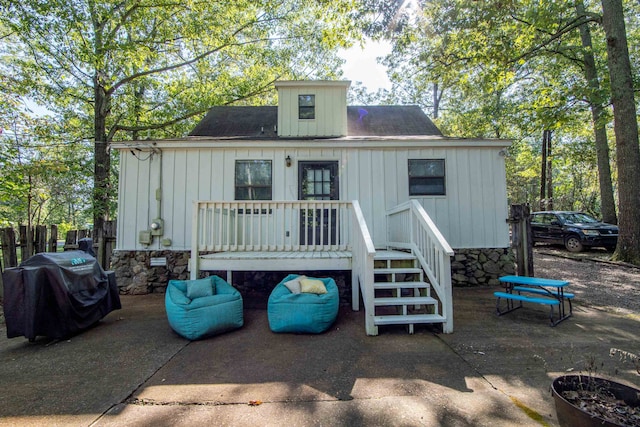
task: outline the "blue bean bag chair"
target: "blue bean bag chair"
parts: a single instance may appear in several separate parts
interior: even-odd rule
[[[268,318],[270,329],[277,333],[320,333],[326,331],[334,322],[337,316],[339,304],[339,295],[338,288],[334,280],[330,278],[309,278],[291,273],[281,281],[272,291],[268,300]]]
[[[243,301],[240,292],[218,276],[211,276],[206,278],[195,280],[169,280],[165,298],[165,306],[169,323],[173,330],[186,339],[195,340],[243,327]]]

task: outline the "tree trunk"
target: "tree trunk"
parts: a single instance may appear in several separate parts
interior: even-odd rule
[[[439,114],[439,105],[440,99],[438,89],[438,83],[433,83],[433,119],[437,119]]]
[[[617,218],[611,174],[609,150],[605,125],[602,120],[604,110],[599,96],[601,89],[592,47],[592,38],[588,24],[584,24],[580,26],[580,32],[583,49],[585,76],[589,90],[588,93],[588,100],[592,114],[597,160],[597,170],[598,168],[602,220],[608,223],[617,224]],[[585,10],[583,1],[579,0],[576,4],[576,11],[578,17],[584,16]]]
[[[141,112],[142,107],[141,107],[144,97],[145,92],[145,88],[144,84],[140,84],[134,83],[134,91],[133,112],[135,119],[135,125],[138,126],[140,122]],[[131,140],[139,140],[139,130],[132,130]]]
[[[543,211],[547,210],[547,191],[546,193],[547,185],[547,167],[548,163],[547,156],[548,151],[547,147],[548,143],[547,136],[548,138],[548,131],[544,129],[543,133],[542,146],[542,152],[540,182],[540,194],[539,209]]]
[[[29,185],[28,200],[27,217],[26,240],[26,258],[24,252],[22,255],[22,260],[28,259],[32,256],[34,252],[33,245],[33,221],[32,217],[33,183],[33,179],[30,171],[29,173],[28,180]]]
[[[622,3],[622,0],[602,0],[603,14],[603,25],[607,41],[608,61],[614,117],[614,128],[616,139],[616,152],[618,168],[619,226],[620,231],[616,250],[613,257],[618,260],[640,265],[640,149],[638,137],[638,129],[631,70]]]
[[[546,157],[547,161],[546,174],[546,182],[547,190],[546,194],[547,198],[546,206],[546,210],[554,210],[553,191],[553,178],[552,169],[553,165],[552,160],[552,134],[551,130],[546,130],[547,152]]]
[[[543,130],[542,155],[541,173],[540,188],[540,210],[553,210],[553,188],[552,165],[551,130]]]
[[[99,72],[97,72],[94,81],[94,95],[95,99],[94,112],[94,130],[95,134],[94,155],[94,180],[93,203],[93,213],[94,231],[93,238],[96,243],[100,240],[104,226],[104,222],[108,220],[109,205],[110,159],[106,130],[106,120],[109,110],[109,99],[99,77]]]

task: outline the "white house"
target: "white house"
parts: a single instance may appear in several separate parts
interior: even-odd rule
[[[278,106],[214,106],[187,138],[121,142],[112,145],[120,151],[120,168],[117,243],[113,261],[120,287],[131,293],[162,290],[168,279],[196,277],[204,271],[224,272],[233,284],[233,271],[327,271],[351,271],[351,305],[358,310],[362,301],[366,314],[368,334],[375,335],[380,324],[409,324],[442,323],[445,333],[453,330],[452,284],[496,283],[498,276],[514,272],[510,254],[504,154],[509,140],[461,139],[445,137],[417,106],[346,106],[348,81],[278,81]]]

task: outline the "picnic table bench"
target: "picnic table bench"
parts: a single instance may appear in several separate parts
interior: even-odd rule
[[[564,292],[565,287],[569,285],[568,281],[540,278],[521,276],[503,276],[498,279],[505,285],[505,292],[496,291],[493,295],[497,297],[496,308],[496,313],[500,316],[523,307],[523,302],[547,305],[550,307],[550,317],[551,327],[572,316],[572,301],[574,294]],[[558,306],[558,315],[554,317],[554,307]],[[502,309],[502,300],[506,301],[506,308]],[[568,303],[569,308],[568,313],[564,303]]]

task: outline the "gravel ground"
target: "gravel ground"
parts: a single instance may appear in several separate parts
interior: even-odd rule
[[[571,254],[564,250],[543,246],[534,248],[534,275],[538,277],[567,280],[571,282],[569,291],[575,294],[576,302],[595,309],[627,315],[640,315],[640,268],[607,261],[612,254],[605,251],[592,250],[577,254]]]
[[[640,316],[640,267],[633,267],[607,261],[611,254],[603,250],[594,249],[578,254],[573,254],[561,249],[551,246],[536,246],[534,250],[534,275],[538,277],[567,280],[571,281],[570,292],[575,294],[576,302],[593,308],[625,315],[633,315]],[[4,316],[0,299],[0,324],[4,324]]]

